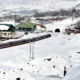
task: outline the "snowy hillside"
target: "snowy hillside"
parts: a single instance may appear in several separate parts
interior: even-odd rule
[[[79,80],[80,78],[80,73],[79,69],[80,71],[80,66],[76,66],[76,67],[71,68],[69,72],[67,73],[66,77],[65,77],[61,80]]]
[[[50,1],[46,0],[48,1],[45,0],[44,1],[36,2],[37,3],[32,2],[34,3],[30,3],[26,4],[28,3],[22,4],[16,4],[10,3],[6,4],[6,2],[4,5],[0,6],[0,15],[9,14],[11,14],[14,13],[12,14],[16,13],[21,14],[25,14],[34,13],[36,11],[51,11],[63,9],[68,9],[74,7],[78,4],[80,3],[80,1],[78,0],[79,1],[73,0],[74,1],[70,0],[48,0]],[[69,6],[69,4],[70,4],[70,5]],[[66,5],[66,6],[65,7],[65,5]]]
[[[80,4],[79,4],[75,6],[75,9],[80,10]]]

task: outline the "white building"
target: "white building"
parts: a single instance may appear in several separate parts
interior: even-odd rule
[[[9,24],[0,24],[0,37],[7,38],[12,38],[15,34],[15,29],[13,25]]]

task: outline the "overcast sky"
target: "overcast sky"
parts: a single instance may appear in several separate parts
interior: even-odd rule
[[[28,3],[37,2],[41,2],[39,1],[43,2],[56,1],[61,1],[59,0],[0,0],[0,5],[3,5],[5,3],[10,3],[17,4]],[[67,1],[80,1],[78,0],[66,0]],[[66,1],[64,0],[62,0],[62,1]]]
[[[0,0],[0,5],[3,5],[5,3],[9,3],[18,4],[19,3],[20,4],[25,3],[29,3],[39,1],[41,0]]]

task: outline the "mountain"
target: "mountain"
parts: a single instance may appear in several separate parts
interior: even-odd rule
[[[5,3],[4,5],[0,6],[0,15],[4,15],[15,14],[15,13],[20,14],[29,14],[33,13],[37,11],[42,11],[40,12],[47,11],[51,11],[63,9],[68,9],[73,7],[77,5],[78,3],[79,5],[79,0],[78,1],[74,0],[53,0],[55,1],[52,0],[48,1],[50,0],[45,1],[47,0],[44,0],[44,2],[41,0],[41,2],[32,3],[26,4],[28,3],[23,4],[19,4]]]
[[[75,6],[75,9],[80,10],[80,4],[79,4]]]

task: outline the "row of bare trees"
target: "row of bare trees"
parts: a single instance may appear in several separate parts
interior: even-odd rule
[[[0,20],[14,20],[19,23],[20,22],[26,19],[27,17],[27,16],[15,15],[6,15],[2,17],[0,17]]]
[[[49,15],[52,16],[60,16],[58,15],[63,16],[72,16],[75,12],[79,12],[75,9],[71,9],[67,10],[62,9],[60,10],[52,11],[40,12],[36,11],[33,15],[35,17],[44,17]],[[28,14],[24,15],[19,15],[17,14],[13,15],[9,14],[7,15],[2,16],[4,17],[0,17],[0,21],[1,19],[6,20],[8,20],[6,19],[12,20],[12,19],[19,23],[20,22],[24,20],[25,20],[27,19],[25,18],[30,19],[31,16],[26,15]]]
[[[43,17],[47,15],[54,16],[59,16],[57,15],[64,16],[72,16],[72,14],[73,14],[78,11],[75,9],[71,9],[67,10],[61,9],[62,10],[51,11],[41,12],[37,12],[37,10],[34,14],[35,17]]]

